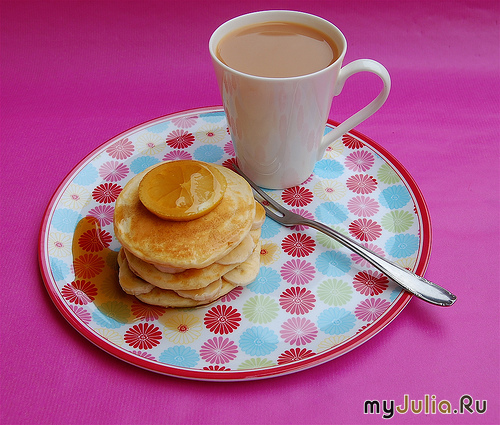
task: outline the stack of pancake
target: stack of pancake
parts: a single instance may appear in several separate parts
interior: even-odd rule
[[[264,208],[254,200],[252,189],[244,179],[234,172],[224,167],[212,164],[225,176],[227,186],[222,199],[216,207],[205,215],[189,221],[171,221],[163,219],[149,211],[142,203],[139,197],[139,185],[142,179],[154,166],[137,175],[127,183],[116,202],[114,217],[114,232],[122,247],[118,256],[120,285],[125,292],[146,303],[166,307],[192,307],[210,303],[239,286],[244,286],[252,282],[257,275],[260,267],[260,231],[265,218]]]

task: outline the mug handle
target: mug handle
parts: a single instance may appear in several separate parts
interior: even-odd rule
[[[334,91],[334,97],[340,94],[347,79],[351,76],[359,72],[370,72],[375,74],[380,77],[383,83],[383,88],[374,100],[362,109],[347,119],[323,137],[319,157],[320,160],[327,147],[336,140],[375,113],[385,102],[389,94],[391,85],[390,75],[385,67],[376,61],[369,59],[360,59],[350,63],[341,69],[337,81]]]

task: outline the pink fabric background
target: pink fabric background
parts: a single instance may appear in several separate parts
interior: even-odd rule
[[[433,395],[457,407],[461,396],[468,393],[474,400],[487,400],[486,414],[396,414],[392,421],[399,423],[499,423],[499,72],[499,1],[288,1],[284,0],[150,1],[129,2],[107,1],[1,1],[1,135],[0,159],[1,211],[0,300],[1,424],[120,424],[199,423],[272,424],[385,423],[381,415],[364,415],[363,408],[365,399],[392,400],[401,405],[405,394],[416,400]],[[221,22],[242,13],[271,8],[295,9],[317,14],[335,23],[349,39],[346,63],[362,57],[377,59],[389,69],[393,84],[389,100],[377,114],[356,128],[394,154],[414,177],[426,198],[433,223],[433,250],[426,276],[456,293],[459,301],[451,308],[437,308],[414,298],[393,323],[364,345],[329,363],[289,376],[254,382],[214,384],[166,377],[128,365],[89,343],[64,320],[46,293],[37,264],[37,238],[45,208],[62,179],[87,154],[113,136],[144,121],[181,110],[221,104],[207,49],[210,34]],[[332,109],[331,119],[342,120],[370,100],[377,89],[373,76],[351,77]]]

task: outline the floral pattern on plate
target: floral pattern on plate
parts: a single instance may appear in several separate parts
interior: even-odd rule
[[[113,233],[114,202],[127,181],[148,167],[161,161],[192,159],[230,166],[236,159],[224,112],[219,108],[202,108],[159,118],[122,133],[97,149],[75,168],[56,191],[44,217],[40,241],[40,264],[46,287],[57,308],[80,333],[106,351],[132,364],[164,374],[203,380],[241,380],[277,376],[305,369],[332,359],[356,347],[385,327],[404,307],[411,297],[360,257],[321,233],[304,226],[286,228],[267,218],[262,228],[261,268],[255,281],[244,288],[237,288],[211,305],[192,309],[168,309],[146,305],[123,293],[117,283],[116,254],[120,247]],[[274,199],[304,217],[318,220],[353,238],[379,254],[420,274],[426,270],[430,248],[430,223],[424,199],[410,175],[389,153],[365,136],[353,131],[333,143],[318,162],[311,177],[301,185],[283,190],[267,191]],[[81,232],[77,225],[85,218],[97,224]],[[329,122],[324,132],[330,131],[334,124]],[[79,246],[78,255],[71,247]]]

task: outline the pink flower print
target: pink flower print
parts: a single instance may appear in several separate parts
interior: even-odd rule
[[[225,295],[221,298],[220,297],[220,301],[224,303],[232,301],[236,299],[241,295],[243,291],[243,287],[239,286],[238,286]]]
[[[156,360],[154,356],[146,352],[133,350],[132,353],[143,358],[151,360]]]
[[[352,261],[359,265],[361,267],[368,267],[372,264],[368,262],[363,258],[358,255],[359,254],[352,253],[351,256]],[[378,255],[382,257],[385,257],[385,252],[379,247],[371,243],[363,243],[364,246]]]
[[[315,324],[309,319],[297,317],[292,317],[283,323],[281,327],[280,334],[281,338],[287,343],[294,345],[304,345],[309,343],[315,339],[318,334],[318,330]]]
[[[91,210],[87,213],[98,220],[101,227],[112,223],[113,221],[114,207],[107,205],[99,205]]]
[[[196,122],[198,117],[196,116],[183,116],[176,118],[172,119],[172,123],[177,126],[181,128],[188,128],[193,126]]]
[[[190,160],[192,159],[192,155],[188,152],[181,150],[173,150],[168,153],[164,155],[163,160],[165,161],[186,160]]]
[[[129,157],[133,154],[134,150],[133,143],[127,138],[123,138],[116,142],[106,149],[106,151],[112,158],[121,160],[125,159]]]
[[[355,172],[365,172],[373,166],[374,162],[374,157],[372,153],[363,150],[359,150],[351,153],[347,157],[345,161],[346,167]]]
[[[314,220],[314,215],[308,211],[304,209],[292,208],[291,211],[297,214],[298,214],[304,218]],[[292,226],[291,229],[297,231],[301,231],[307,228],[308,228],[308,226],[302,225],[295,225],[297,226]]]
[[[129,167],[124,164],[117,161],[110,161],[101,165],[99,169],[99,175],[106,181],[115,182],[120,180],[127,176],[129,172]]]
[[[390,305],[388,301],[378,298],[368,298],[357,305],[355,309],[355,314],[357,318],[364,321],[371,322],[377,319],[381,314],[385,312]]]
[[[313,180],[313,176],[315,175],[311,174],[308,178],[301,183],[303,185],[308,183],[312,181]]]
[[[369,217],[375,215],[379,210],[379,203],[375,200],[369,197],[363,196],[356,196],[347,202],[347,207],[351,213],[361,217]]]
[[[224,152],[229,155],[233,157],[236,155],[235,152],[234,147],[232,141],[228,141],[224,146]]]
[[[70,305],[70,309],[74,312],[83,323],[88,324],[91,322],[92,318],[90,313],[85,309],[81,307],[74,305]]]
[[[232,341],[230,339],[221,336],[210,339],[203,344],[200,350],[200,354],[201,358],[210,363],[224,364],[229,362],[235,359],[238,352],[238,348],[236,344]]]
[[[376,179],[370,176],[363,174],[357,174],[348,178],[346,182],[346,187],[353,192],[359,194],[368,194],[372,192],[376,189],[377,185]]]
[[[292,259],[283,264],[280,271],[282,278],[286,281],[291,284],[302,285],[309,283],[313,279],[315,275],[315,268],[308,262],[304,260],[298,259]]]
[[[352,236],[361,241],[372,241],[380,237],[382,233],[382,227],[376,222],[370,219],[362,219],[354,220],[349,226],[349,232]]]
[[[279,301],[282,308],[288,313],[295,315],[299,315],[307,313],[314,308],[316,300],[312,292],[302,287],[293,286],[287,289],[280,295],[280,299]]]

